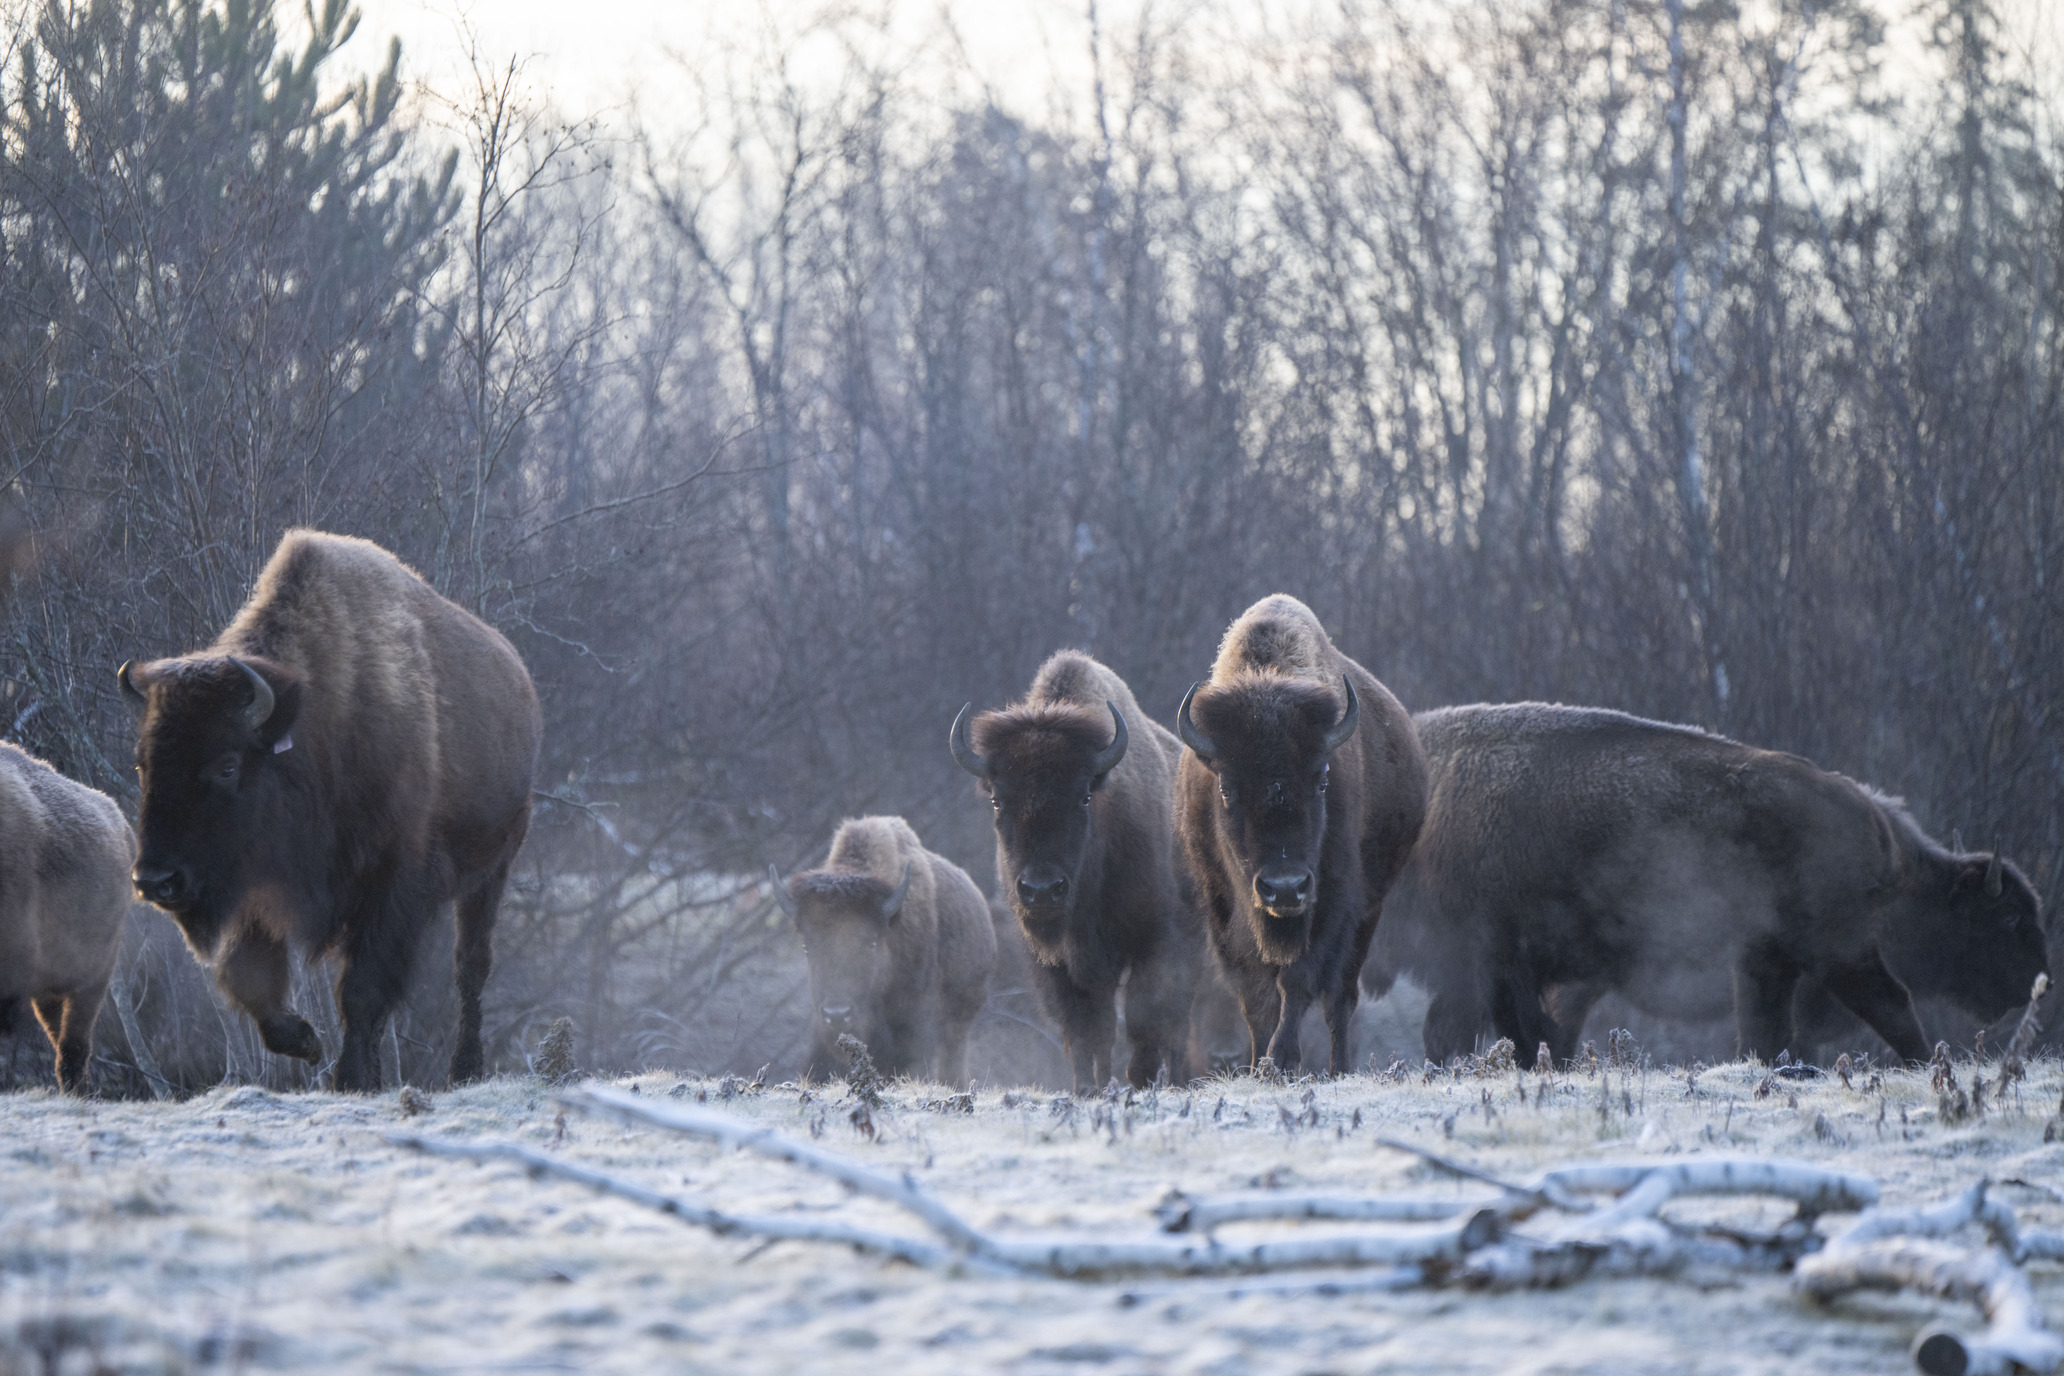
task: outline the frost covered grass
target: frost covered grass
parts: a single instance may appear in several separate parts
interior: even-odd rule
[[[69,1101],[36,1091],[0,1098],[0,1370],[353,1370],[824,1371],[879,1364],[900,1372],[1126,1372],[1911,1370],[1906,1347],[1931,1318],[1972,1316],[1915,1296],[1864,1296],[1817,1307],[1780,1276],[1696,1275],[1516,1293],[1346,1291],[1335,1273],[1256,1286],[1219,1280],[1095,1283],[942,1275],[824,1245],[729,1240],[516,1167],[423,1157],[388,1143],[388,1132],[520,1143],[731,1212],[832,1217],[910,1234],[910,1220],[801,1170],[659,1133],[565,1114],[536,1079],[503,1079],[447,1094],[356,1098],[231,1087],[179,1103]],[[1167,1188],[1205,1195],[1277,1186],[1456,1200],[1484,1193],[1376,1140],[1401,1138],[1515,1179],[1556,1163],[1726,1154],[1782,1156],[1876,1176],[1887,1203],[1927,1203],[1990,1176],[2030,1227],[2064,1227],[2064,1142],[2044,1141],[2064,1087],[2064,1066],[2043,1061],[1997,1098],[1994,1065],[1957,1066],[1961,1088],[1985,1078],[1984,1109],[1949,1122],[1927,1071],[1788,1081],[1748,1063],[1698,1072],[1606,1068],[1557,1076],[1400,1072],[1288,1084],[1225,1076],[1184,1089],[1087,1099],[981,1087],[969,1113],[941,1087],[899,1083],[863,1115],[840,1083],[810,1088],[648,1075],[612,1081],[647,1096],[706,1105],[912,1176],[988,1231],[1080,1229],[1105,1237],[1148,1236]],[[1671,1209],[1774,1227],[1786,1206],[1727,1200]],[[2030,1266],[2039,1303],[2064,1322],[2064,1272]],[[1228,1224],[1227,1239],[1338,1225]]]

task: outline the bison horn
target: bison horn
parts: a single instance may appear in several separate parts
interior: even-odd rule
[[[1192,701],[1201,683],[1193,683],[1180,704],[1177,720],[1178,734],[1184,744],[1208,765],[1217,759],[1218,751],[1210,739],[1194,724],[1191,714]]]
[[[954,759],[964,770],[978,778],[989,779],[993,774],[993,766],[974,750],[971,739],[970,722],[973,704],[969,703],[964,705],[954,722],[950,735],[950,745]]]
[[[910,886],[912,875],[912,864],[906,861],[898,884],[882,904],[881,913],[884,921],[893,921],[901,910]]]
[[[141,709],[147,705],[147,696],[132,679],[132,672],[136,666],[134,660],[123,662],[118,671],[118,679],[125,701],[134,708]]]
[[[230,660],[250,681],[253,696],[244,713],[245,722],[253,731],[262,726],[272,714],[275,704],[275,694],[270,684],[252,668],[241,660],[231,655]]]
[[[1107,701],[1107,706],[1114,720],[1114,735],[1111,742],[1091,761],[1091,774],[1093,778],[1102,778],[1124,758],[1128,745],[1128,730],[1123,716],[1115,706]]]
[[[1995,846],[1986,872],[1985,891],[1987,897],[1996,899],[2001,896],[2003,889],[2003,863],[1999,850],[1998,838],[1995,838]]]
[[[1356,693],[1351,682],[1343,675],[1346,704],[1340,719],[1327,733],[1323,741],[1323,752],[1328,756],[1354,736],[1358,725],[1359,705]]]
[[[781,911],[792,921],[797,917],[798,906],[786,883],[781,877],[776,866],[771,863],[768,866],[768,876],[773,888],[774,897]]]

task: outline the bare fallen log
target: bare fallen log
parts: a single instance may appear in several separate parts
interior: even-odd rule
[[[1154,1208],[1166,1233],[1205,1232],[1227,1224],[1258,1221],[1357,1221],[1420,1222],[1444,1220],[1499,1206],[1502,1200],[1445,1201],[1328,1195],[1303,1192],[1262,1191],[1216,1196],[1194,1197],[1172,1189]]]
[[[1466,1253],[1493,1240],[1500,1225],[1496,1214],[1482,1210],[1451,1226],[1374,1234],[1264,1240],[1234,1244],[1162,1237],[1110,1240],[1063,1237],[1002,1237],[979,1231],[907,1175],[897,1177],[869,1169],[844,1157],[709,1110],[661,1103],[601,1087],[588,1087],[559,1096],[566,1107],[708,1140],[778,1159],[830,1177],[863,1194],[904,1209],[938,1233],[956,1253],[1011,1270],[1072,1278],[1116,1274],[1233,1274],[1323,1266],[1459,1265]]]
[[[689,1202],[631,1181],[512,1143],[472,1143],[405,1133],[388,1133],[385,1139],[392,1144],[434,1156],[479,1160],[504,1160],[520,1165],[532,1176],[555,1176],[646,1207],[720,1235],[774,1240],[832,1243],[934,1269],[947,1269],[966,1262],[961,1254],[928,1242],[860,1228],[838,1221],[734,1214]],[[1010,1268],[977,1263],[969,1268],[1005,1274]]]
[[[1990,1246],[1975,1252],[1916,1236],[1877,1237],[1854,1245],[1836,1245],[1799,1263],[1796,1283],[1803,1292],[1824,1301],[1859,1289],[1911,1289],[1948,1299],[1976,1304],[1989,1324],[1985,1334],[1962,1336],[1943,1326],[1931,1326],[1918,1337],[1912,1351],[1917,1364],[1929,1376],[2004,1376],[2016,1366],[2038,1373],[2054,1372],[2064,1361],[2064,1342],[2043,1328],[2041,1314],[2027,1279],[2002,1248]]]

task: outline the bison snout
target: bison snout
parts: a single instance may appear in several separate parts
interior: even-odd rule
[[[1314,888],[1312,875],[1307,869],[1290,873],[1257,875],[1254,885],[1257,900],[1261,907],[1273,917],[1293,917],[1303,915],[1311,906]]]
[[[850,1004],[832,1005],[828,1004],[821,1007],[820,1012],[826,1026],[835,1031],[844,1031],[849,1029],[852,1023],[853,1008]]]
[[[189,901],[193,895],[193,885],[189,871],[183,866],[164,867],[139,864],[132,870],[132,881],[139,897],[145,901],[161,907],[173,908]]]
[[[1069,887],[1068,877],[1056,869],[1028,869],[1018,878],[1017,889],[1020,900],[1028,908],[1053,908],[1065,902]]]

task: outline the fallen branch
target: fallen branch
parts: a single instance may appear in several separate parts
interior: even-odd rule
[[[1154,1208],[1166,1233],[1205,1232],[1226,1224],[1255,1221],[1304,1221],[1308,1220],[1418,1222],[1444,1220],[1500,1206],[1501,1200],[1452,1201],[1399,1199],[1266,1191],[1219,1196],[1193,1197],[1172,1189]]]
[[[771,1241],[829,1242],[851,1246],[857,1250],[935,1269],[948,1269],[964,1261],[960,1254],[932,1243],[859,1228],[841,1222],[732,1214],[686,1201],[631,1181],[512,1143],[471,1143],[404,1133],[388,1133],[385,1138],[391,1144],[435,1156],[477,1160],[506,1160],[522,1166],[532,1177],[552,1175],[652,1209],[723,1236],[755,1237]],[[1008,1269],[993,1264],[974,1268],[1007,1273]]]
[[[665,1104],[602,1087],[589,1087],[558,1096],[567,1107],[717,1142],[788,1162],[828,1176],[859,1192],[906,1210],[937,1232],[956,1252],[1009,1269],[1071,1278],[1118,1273],[1226,1274],[1321,1266],[1458,1265],[1469,1251],[1493,1241],[1500,1225],[1495,1213],[1480,1210],[1458,1225],[1384,1234],[1282,1239],[1236,1244],[1155,1237],[1110,1241],[1047,1237],[998,1237],[977,1230],[905,1174],[899,1178],[865,1168],[842,1156],[708,1110]]]
[[[1860,1289],[1916,1289],[1942,1298],[1975,1303],[1988,1321],[1988,1331],[1976,1337],[1961,1336],[1942,1326],[1931,1326],[1918,1337],[1912,1350],[1916,1364],[1930,1376],[2004,1376],[2017,1365],[2039,1373],[2053,1372],[2064,1360],[2064,1342],[2043,1328],[2040,1311],[2026,1277],[1998,1246],[1970,1252],[1920,1237],[1877,1238],[1852,1246],[1834,1246],[1799,1263],[1796,1274],[1800,1290],[1823,1301]]]

